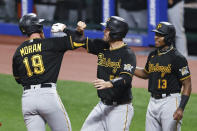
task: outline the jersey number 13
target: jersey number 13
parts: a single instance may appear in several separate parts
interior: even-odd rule
[[[166,89],[167,87],[167,80],[165,79],[160,80],[162,79],[158,79],[158,88],[161,89]]]

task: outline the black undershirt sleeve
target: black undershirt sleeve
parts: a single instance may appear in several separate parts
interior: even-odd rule
[[[112,84],[114,88],[123,87],[127,87],[131,84],[132,78],[132,77],[127,74],[121,74],[121,76],[117,78],[113,79],[110,81]]]

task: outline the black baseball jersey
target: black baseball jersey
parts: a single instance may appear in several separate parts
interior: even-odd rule
[[[145,71],[149,74],[149,78],[148,91],[154,93],[160,94],[165,93],[176,93],[181,92],[182,83],[181,81],[190,77],[190,73],[188,65],[188,63],[185,57],[178,52],[172,45],[168,50],[162,53],[157,50],[154,51],[149,54],[146,65],[145,66]]]
[[[132,99],[131,88],[132,87],[131,83],[132,79],[132,74],[133,76],[136,66],[136,57],[132,50],[125,44],[125,45],[120,48],[113,50],[109,50],[109,44],[99,39],[95,39],[91,40],[88,40],[87,44],[86,42],[86,47],[89,53],[91,53],[97,55],[98,59],[97,72],[97,78],[102,79],[106,81],[109,81],[113,79],[121,77],[125,80],[127,84],[123,87],[111,88],[102,90],[98,90],[98,96],[101,98],[111,100],[119,101],[130,100]]]
[[[71,38],[65,37],[56,37],[58,38],[53,38],[39,39],[41,38],[27,40],[18,47],[13,57],[13,74],[16,79],[16,81],[24,86],[27,85],[32,85],[51,82],[56,83],[57,79],[59,73],[62,60],[65,51],[74,49],[74,46],[71,40]]]

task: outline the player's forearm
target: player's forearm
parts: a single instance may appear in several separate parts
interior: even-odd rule
[[[185,80],[182,82],[183,86],[182,96],[183,95],[190,96],[192,89],[191,80],[190,76],[189,78]]]
[[[140,67],[136,67],[134,74],[136,76],[143,79],[147,79],[148,78],[148,74],[147,71],[146,73],[144,69]]]
[[[109,81],[105,81],[102,79],[95,79],[97,80],[93,81],[93,84],[96,89],[97,87],[97,90],[100,90],[108,88],[112,88],[113,86],[111,82]]]
[[[125,80],[121,77],[117,78],[116,78],[110,81],[111,82],[113,86],[112,87],[116,88],[120,87],[124,87],[126,84]]]
[[[132,78],[132,75],[124,74],[125,73],[121,74],[118,78],[113,79],[110,81],[112,84],[114,88],[122,87],[124,87],[122,88],[127,87],[131,85]]]
[[[191,78],[189,78],[187,79],[183,81],[182,80],[183,87],[182,96],[181,97],[181,101],[179,107],[179,109],[180,107],[183,111],[189,99],[191,92],[192,89],[191,84]]]
[[[97,88],[97,90],[100,90],[108,88],[117,88],[121,87],[125,88],[123,87],[129,87],[127,86],[131,85],[132,77],[132,75],[125,74],[121,74],[120,77],[113,79],[109,81],[105,81],[102,79],[98,79],[94,81],[93,82],[95,88]]]

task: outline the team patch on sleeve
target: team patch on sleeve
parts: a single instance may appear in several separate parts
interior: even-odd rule
[[[130,72],[132,72],[132,69],[135,67],[131,66],[131,64],[124,64],[124,70]]]
[[[188,74],[189,74],[189,70],[188,66],[184,66],[186,67],[182,67],[182,68],[178,70],[180,71],[182,76],[184,76]]]

